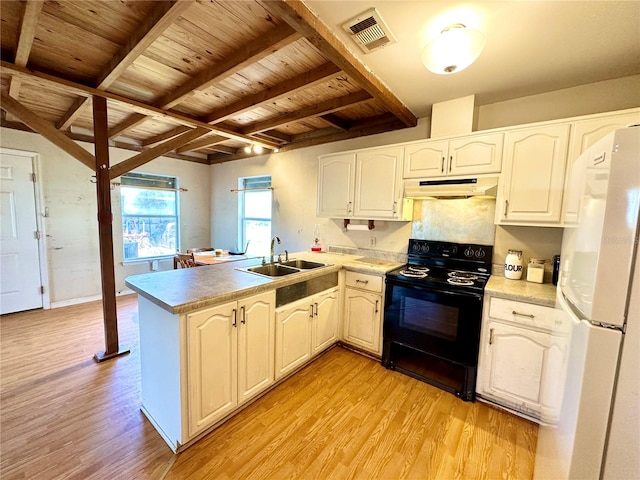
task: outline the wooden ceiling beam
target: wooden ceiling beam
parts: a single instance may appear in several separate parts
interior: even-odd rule
[[[27,64],[34,40],[39,15],[44,3],[44,0],[28,0],[23,2],[24,6],[21,22],[17,47],[14,61],[17,65],[24,66]]]
[[[180,103],[193,94],[197,90],[204,90],[214,83],[220,81],[247,66],[260,60],[275,51],[299,39],[300,35],[288,25],[284,24],[273,29],[264,35],[253,40],[226,58],[216,64],[211,68],[200,73],[154,103],[157,108],[168,109]],[[111,129],[120,133],[146,120],[146,116],[138,115],[132,115]]]
[[[17,65],[26,66],[29,58],[35,36],[36,29],[39,15],[43,5],[43,0],[28,0],[23,3],[24,6],[22,14],[14,60]],[[21,83],[20,78],[10,78],[8,91],[9,95],[15,99],[19,99],[19,94]]]
[[[323,120],[333,126],[345,131],[349,129],[350,126],[350,122],[346,121],[334,114],[327,114],[319,117]]]
[[[141,146],[148,146],[171,138],[190,130],[190,128],[182,125],[174,128],[168,131],[154,136],[146,139],[141,142]]]
[[[177,154],[173,152],[168,152],[162,155],[162,156],[175,159],[203,164],[208,164],[208,161],[206,157],[199,156],[199,157],[188,155]],[[138,145],[125,142],[109,140],[109,145],[112,147],[130,151],[141,152],[145,151],[146,149]],[[69,132],[64,132],[65,135],[73,140],[89,143],[95,143],[95,139],[92,135]]]
[[[1,97],[1,108],[10,113],[58,147],[94,171],[96,166],[95,157],[72,140],[56,129],[54,125],[37,116],[36,114],[8,95],[2,92]]]
[[[218,144],[228,140],[226,137],[218,136],[207,136],[207,137],[199,139],[193,142],[184,145],[180,147],[176,151],[176,153],[182,153],[186,152],[193,151],[205,148]]]
[[[238,150],[237,148],[225,146],[223,145],[214,145],[209,148],[211,149],[221,153],[228,154],[236,154]]]
[[[149,13],[120,50],[110,60],[108,64],[104,66],[97,78],[96,85],[97,89],[105,89],[112,85],[139,56],[162,34],[193,4],[193,0],[176,0],[156,2],[153,11]]]
[[[96,78],[95,85],[98,89],[105,90],[115,82],[124,72],[171,24],[175,22],[182,13],[193,4],[191,0],[157,1],[155,8],[136,29],[132,35],[125,44],[110,60],[103,68]],[[89,104],[89,98],[85,97],[73,103],[57,124],[57,128],[65,131]]]
[[[286,24],[282,24],[246,44],[229,56],[218,62],[211,68],[200,73],[183,84],[153,104],[162,108],[170,108],[180,103],[193,94],[194,91],[203,90],[216,83],[236,73],[242,69],[262,59],[285,46],[298,40],[300,36],[297,32]]]
[[[268,130],[253,135],[257,138],[261,137],[265,137],[273,139],[281,143],[289,143],[291,140],[291,135],[286,134],[275,130]]]
[[[325,56],[339,67],[374,97],[402,122],[406,127],[414,127],[417,123],[417,119],[413,113],[369,70],[360,61],[302,1],[296,0],[281,0],[279,1],[263,1],[262,5],[277,18],[287,23],[301,34]]]
[[[309,135],[292,136],[292,142],[279,148],[283,152],[299,148],[308,147],[331,142],[334,142],[396,130],[407,127],[393,114],[384,114],[371,119],[364,119],[353,124],[349,130],[345,131],[337,131],[334,129],[328,129],[326,134],[313,137]]]
[[[155,146],[111,167],[109,174],[111,179],[116,178],[157,158],[199,137],[209,133],[207,129],[201,128],[196,128]]]
[[[328,100],[302,109],[288,114],[283,115],[247,126],[240,131],[248,135],[253,134],[278,127],[289,123],[298,121],[327,114],[355,105],[372,100],[371,96],[365,89],[357,92]]]
[[[68,130],[72,124],[83,111],[87,108],[91,101],[91,97],[77,97],[71,105],[59,120],[55,123],[57,130]]]
[[[258,93],[242,98],[236,102],[225,107],[219,109],[202,118],[206,123],[214,123],[223,121],[231,117],[259,107],[265,103],[272,102],[287,95],[290,95],[302,89],[306,89],[311,88],[321,83],[325,82],[339,74],[341,71],[335,64],[328,62],[314,69],[297,76]]]
[[[125,120],[114,126],[109,129],[108,134],[109,138],[113,138],[119,135],[123,132],[129,129],[133,128],[144,121],[148,117],[143,114],[137,114],[137,113],[128,116]]]
[[[21,67],[0,59],[0,66],[6,74],[21,76],[37,83],[44,83],[47,87],[82,96],[100,96],[142,114],[153,116],[179,124],[192,127],[200,127],[228,138],[246,143],[258,144],[266,148],[277,148],[279,144],[257,139],[226,127],[210,125],[187,115],[168,110],[164,110],[111,92],[99,90],[94,88],[41,72],[31,70],[25,67]]]

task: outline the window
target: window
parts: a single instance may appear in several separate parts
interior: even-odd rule
[[[121,200],[124,261],[174,255],[178,247],[178,228],[179,224],[177,178],[129,172],[121,177]]]
[[[267,255],[270,249],[271,229],[272,201],[271,176],[260,176],[260,177],[239,178],[239,229],[240,247],[245,247],[249,244],[248,249],[252,254]]]

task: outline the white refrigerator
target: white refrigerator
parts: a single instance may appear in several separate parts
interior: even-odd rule
[[[540,425],[533,478],[538,480],[557,479],[594,479],[629,480],[640,479],[640,258],[638,246],[640,207],[640,127],[635,126],[614,131],[593,145],[579,157],[572,167],[569,185],[578,191],[567,191],[568,195],[579,195],[580,203],[572,224],[565,227],[562,244],[560,277],[557,290],[557,302],[571,326],[571,338],[567,356],[565,389],[556,393],[562,397],[561,413],[557,424]]]

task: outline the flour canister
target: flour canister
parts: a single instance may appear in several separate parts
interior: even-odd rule
[[[505,269],[504,274],[505,278],[519,280],[517,279],[521,279],[523,271],[522,258],[522,251],[516,250],[508,250],[508,253],[505,259]]]

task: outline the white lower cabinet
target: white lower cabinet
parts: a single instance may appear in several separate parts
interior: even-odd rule
[[[336,287],[331,289],[286,305],[277,309],[276,314],[276,327],[275,344],[276,348],[275,361],[275,372],[276,380],[281,378],[306,363],[314,356],[338,341],[339,309],[338,299],[339,289]]]
[[[560,314],[553,308],[502,299],[491,298],[487,316],[483,324],[477,392],[480,397],[543,422],[552,422],[558,418],[560,407],[559,389],[563,388],[566,357],[568,345],[568,337],[563,333],[564,327],[557,323],[561,318]]]
[[[346,271],[346,280],[344,312],[343,338],[345,342],[368,351],[377,355],[381,355],[382,303],[382,277]]]
[[[194,435],[210,426],[240,405],[270,386],[274,381],[274,318],[275,292],[272,291],[187,315],[187,358],[188,392],[187,396],[189,437]]]

